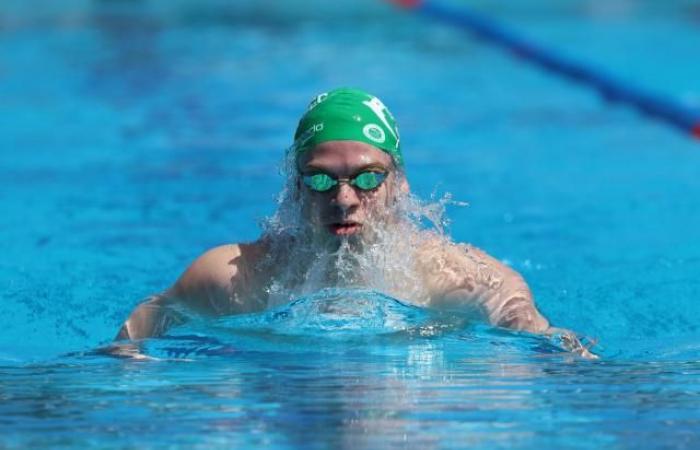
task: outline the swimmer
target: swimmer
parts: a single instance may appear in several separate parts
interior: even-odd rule
[[[326,287],[342,286],[374,288],[416,305],[463,314],[496,326],[539,334],[556,335],[567,349],[586,357],[593,357],[572,332],[552,327],[536,307],[527,284],[517,272],[473,246],[455,243],[438,230],[429,231],[419,225],[420,216],[430,218],[430,209],[411,196],[405,173],[398,129],[394,117],[378,98],[360,90],[341,88],[315,96],[300,120],[286,159],[287,184],[281,196],[278,211],[264,223],[262,236],[255,242],[219,246],[206,252],[196,259],[171,288],[147,299],[135,308],[118,333],[117,340],[135,340],[162,335],[169,327],[182,321],[182,307],[196,314],[218,316],[258,312]]]

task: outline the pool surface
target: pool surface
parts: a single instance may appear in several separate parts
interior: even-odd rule
[[[26,2],[6,0],[0,13],[0,249],[0,448],[392,448],[700,448],[700,141],[531,66],[453,29],[378,1],[341,2],[103,1]],[[196,256],[212,246],[257,239],[260,221],[275,210],[275,194],[283,187],[278,167],[302,111],[312,94],[341,85],[359,86],[380,96],[398,118],[411,189],[424,199],[449,193],[470,206],[448,208],[453,238],[476,245],[523,273],[540,309],[555,325],[575,330],[595,345],[600,361],[587,361],[563,352],[546,339],[464,322],[437,326],[429,313],[373,291],[345,293],[358,316],[328,317],[315,313],[316,296],[260,315],[201,322],[145,343],[155,362],[108,358],[93,350],[108,344],[138,301],[169,286]],[[469,2],[469,6],[532,38],[690,107],[700,108],[700,9],[696,2],[582,1],[562,2],[540,0],[523,3]]]

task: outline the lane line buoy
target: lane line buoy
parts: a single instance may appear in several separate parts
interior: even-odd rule
[[[645,90],[572,58],[565,56],[542,45],[517,34],[487,17],[464,8],[458,10],[446,7],[436,2],[424,0],[388,0],[401,7],[468,31],[476,37],[486,42],[508,50],[514,55],[573,82],[595,89],[607,101],[630,105],[647,116],[662,120],[700,140],[700,110],[693,109],[673,99]]]

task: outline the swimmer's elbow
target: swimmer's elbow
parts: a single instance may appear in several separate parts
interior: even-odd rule
[[[179,321],[177,317],[174,317],[165,304],[167,298],[162,295],[155,295],[138,305],[121,327],[115,339],[118,340],[136,340],[159,336],[165,333],[170,326]]]
[[[137,340],[157,336],[157,331],[155,326],[154,326],[157,321],[156,314],[144,309],[143,305],[139,305],[131,314],[128,319],[124,322],[114,340]]]
[[[124,340],[130,340],[131,338],[129,333],[128,324],[128,318],[125,322],[121,327],[119,331],[114,339],[115,341]]]
[[[114,340],[138,340],[153,337],[157,337],[158,335],[156,327],[152,326],[153,320],[142,316],[136,311],[123,324]]]
[[[520,331],[525,331],[535,333],[544,333],[549,327],[549,322],[536,308],[530,296],[522,295],[517,295],[508,299],[502,304],[497,313],[492,319],[494,325]]]

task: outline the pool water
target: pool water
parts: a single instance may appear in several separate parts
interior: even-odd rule
[[[375,1],[331,2],[111,1],[9,2],[0,10],[0,203],[0,297],[0,447],[279,448],[698,448],[700,437],[700,143],[663,124],[619,106],[469,38],[467,34]],[[598,361],[580,360],[545,339],[458,321],[446,324],[426,312],[375,292],[345,293],[343,315],[325,316],[315,296],[264,314],[197,323],[145,344],[157,362],[111,359],[93,351],[109,343],[132,308],[144,297],[168,287],[198,254],[215,245],[256,239],[260,221],[273,212],[282,181],[277,168],[301,112],[312,94],[343,84],[362,87],[381,96],[398,118],[412,191],[425,198],[449,193],[470,206],[449,208],[453,238],[472,243],[511,265],[526,277],[544,314],[554,323],[597,342]],[[700,107],[700,10],[695,2],[585,1],[562,2],[540,0],[519,4],[470,1],[471,6],[539,41],[692,107]]]

